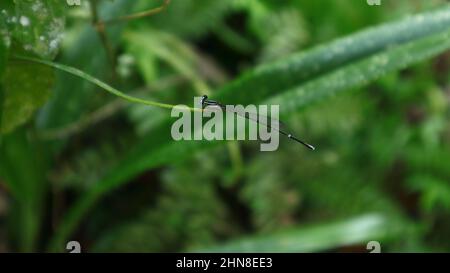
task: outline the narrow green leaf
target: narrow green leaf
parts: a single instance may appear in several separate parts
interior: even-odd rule
[[[206,88],[202,84],[197,71],[200,65],[192,48],[176,37],[170,34],[154,30],[139,30],[125,33],[124,38],[131,50],[143,72],[148,70],[147,56],[151,61],[152,56],[156,57],[169,64],[176,71],[191,82],[198,89],[202,89]],[[151,78],[145,72],[144,77],[147,78]]]
[[[387,73],[405,68],[415,63],[435,56],[450,49],[450,30],[436,35],[398,46],[343,67],[316,79],[308,82],[296,88],[288,90],[277,96],[271,98],[265,101],[266,104],[281,105],[280,114],[296,111],[319,100],[322,100],[339,92],[366,85],[372,81],[379,78]]]
[[[402,232],[395,222],[380,214],[369,214],[346,220],[327,224],[320,224],[308,227],[295,229],[277,234],[273,234],[265,236],[258,236],[240,239],[215,247],[211,247],[193,251],[206,252],[217,252],[222,253],[241,252],[316,252],[330,250],[340,247],[349,246],[357,244],[367,245],[368,242],[376,240],[380,242]]]
[[[37,146],[28,139],[25,130],[18,130],[3,137],[3,144],[0,148],[0,176],[2,181],[4,181],[12,196],[17,202],[14,202],[8,217],[8,221],[13,222],[14,230],[10,230],[12,241],[17,244],[19,250],[25,252],[30,252],[35,250],[36,245],[42,221],[42,212],[44,201],[44,195],[47,189],[47,185],[43,171],[45,156],[37,150]]]
[[[446,5],[438,10],[415,15],[399,21],[385,24],[367,29],[324,45],[318,46],[309,50],[292,55],[270,64],[265,65],[250,71],[230,84],[219,90],[214,97],[226,103],[254,104],[299,85],[307,81],[325,74],[337,68],[355,61],[386,50],[393,46],[402,44],[444,31],[450,27],[450,5]]]

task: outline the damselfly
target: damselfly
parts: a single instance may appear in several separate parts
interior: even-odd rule
[[[283,135],[303,145],[312,150],[315,150],[315,147],[297,138],[291,134],[286,131],[285,126],[281,121],[267,117],[254,113],[245,112],[241,112],[234,110],[232,113],[253,121],[263,125],[270,129],[274,129]],[[224,111],[230,112],[225,105],[213,100],[208,99],[207,95],[202,95],[200,103],[201,101],[202,108],[206,110],[210,109],[214,110],[214,108],[218,108]]]

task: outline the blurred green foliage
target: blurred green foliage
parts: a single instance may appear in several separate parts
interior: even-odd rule
[[[383,251],[450,251],[450,125],[449,118],[450,76],[450,7],[442,0],[383,0],[381,6],[370,6],[364,1],[237,0],[223,1],[193,0],[172,0],[166,10],[153,16],[105,26],[104,32],[92,24],[92,12],[104,20],[160,6],[159,1],[85,0],[80,7],[70,7],[60,0],[16,0],[0,4],[0,201],[0,251],[63,251],[66,241],[79,240],[85,251],[101,252],[218,251],[306,252],[313,251],[366,251],[368,241],[379,240]],[[255,142],[174,142],[170,136],[171,119],[167,110],[122,101],[79,78],[41,65],[15,60],[14,53],[71,65],[134,96],[167,103],[192,105],[192,96],[206,93],[226,103],[256,104],[260,103],[279,104],[282,117],[291,128],[319,148],[314,152],[307,151],[284,139],[276,152],[262,153]]]

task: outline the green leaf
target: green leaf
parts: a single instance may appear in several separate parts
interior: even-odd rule
[[[201,65],[193,49],[186,43],[179,39],[175,36],[170,34],[154,30],[126,32],[124,36],[126,41],[139,65],[143,72],[148,71],[148,57],[152,60],[152,55],[165,62],[181,75],[191,82],[194,88],[201,92],[206,92],[207,86],[202,80],[198,72],[199,67]],[[148,80],[152,78],[147,73],[144,73],[144,77]]]
[[[8,219],[11,222],[14,229],[10,230],[10,239],[17,244],[20,251],[29,252],[35,250],[42,219],[42,212],[44,201],[44,195],[46,192],[47,186],[43,169],[45,158],[42,151],[38,150],[38,146],[31,142],[24,130],[18,130],[3,137],[3,145],[0,146],[0,176],[2,181],[6,183],[6,187],[15,201],[12,206]]]
[[[295,112],[305,106],[304,100],[309,103],[323,99],[335,93],[364,85],[386,73],[401,69],[436,55],[450,48],[449,30],[450,26],[450,6],[447,5],[440,10],[417,15],[404,20],[376,27],[290,57],[281,61],[255,69],[220,90],[215,98],[225,103],[253,104],[266,101],[279,103],[284,114]],[[172,121],[168,119],[157,128],[158,134],[149,134],[131,150],[124,160],[80,199],[68,213],[52,243],[53,249],[60,249],[62,243],[75,228],[82,216],[100,197],[124,184],[142,171],[189,157],[195,152],[218,143],[202,141],[179,142],[173,141],[170,132]]]
[[[58,51],[65,20],[64,13],[66,3],[56,0],[17,0],[15,1],[1,1],[0,6],[0,38],[6,47],[13,47],[14,51],[21,52],[25,51],[29,55],[36,55],[42,58],[50,59],[54,58]],[[1,112],[0,133],[8,133],[24,123],[32,116],[36,109],[42,106],[48,98],[53,81],[53,74],[51,69],[41,65],[10,61],[5,71],[3,89],[3,105]],[[4,53],[3,48],[0,54]]]
[[[289,90],[279,95],[266,100],[265,103],[274,105],[278,104],[282,106],[280,110],[280,114],[287,113],[298,110],[319,100],[322,100],[339,92],[366,85],[372,81],[379,78],[389,72],[403,69],[422,60],[430,58],[444,52],[450,48],[450,31],[442,33],[406,44],[402,46],[395,47],[344,67],[317,79],[308,82],[298,87]]]
[[[10,132],[27,121],[32,116],[34,112],[46,102],[49,96],[53,83],[53,70],[49,67],[38,64],[32,64],[21,61],[14,61],[10,60],[6,69],[4,77],[4,102],[2,112],[1,133],[6,133]]]
[[[377,53],[388,50],[392,47],[396,46],[447,30],[450,23],[450,6],[446,5],[439,10],[416,15],[393,23],[388,23],[367,29],[324,45],[318,46],[312,49],[286,57],[274,63],[264,65],[248,72],[219,91],[216,97],[227,103],[255,104],[264,100],[269,97],[285,91],[286,89],[295,87],[307,81],[321,76],[338,68]]]
[[[44,58],[51,59],[55,57],[58,51],[62,33],[64,29],[65,20],[64,11],[67,6],[65,1],[55,0],[17,0],[13,1],[3,1],[0,5],[0,21],[5,27],[0,34],[2,36],[11,42],[13,40],[22,46],[23,49]]]
[[[391,219],[379,214],[369,214],[346,220],[332,223],[315,225],[314,226],[295,229],[277,234],[264,235],[240,239],[219,246],[197,250],[200,252],[220,252],[224,253],[239,252],[316,252],[330,250],[335,248],[360,244],[364,245],[373,240],[382,241],[396,235],[401,231],[398,225]]]

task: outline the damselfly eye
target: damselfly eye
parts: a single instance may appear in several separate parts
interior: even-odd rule
[[[203,104],[208,97],[205,95],[204,94],[201,98],[201,104]]]

